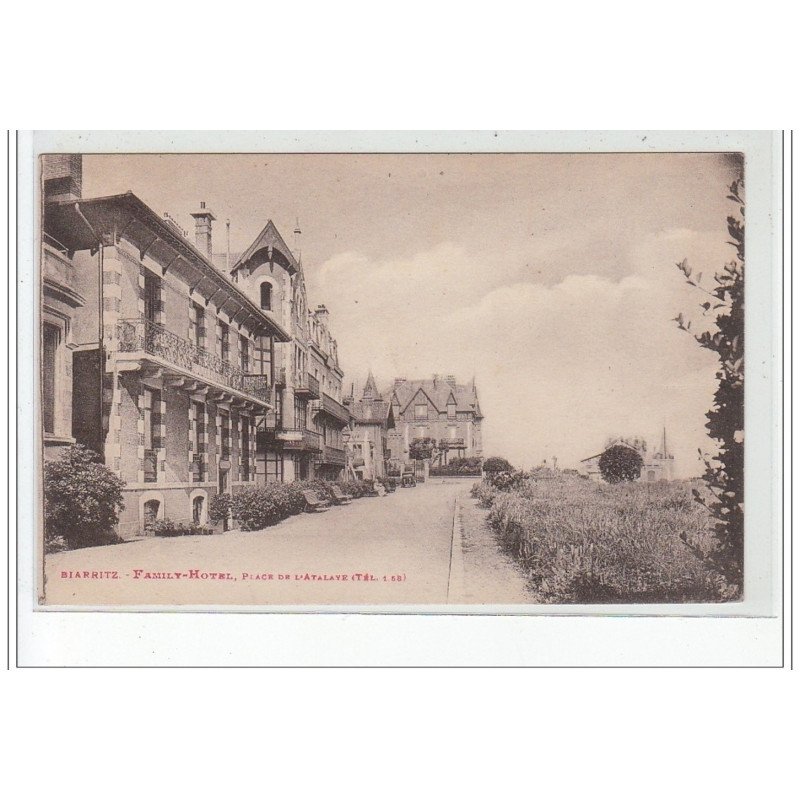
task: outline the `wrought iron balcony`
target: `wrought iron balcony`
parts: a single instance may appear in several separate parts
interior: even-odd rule
[[[344,449],[327,445],[323,445],[322,454],[319,460],[320,463],[340,466],[344,466],[346,462],[345,452]]]
[[[305,429],[282,429],[279,433],[284,449],[288,450],[308,452],[321,452],[321,436],[319,433]]]
[[[350,419],[350,413],[348,409],[336,400],[322,392],[320,399],[316,402],[316,409],[317,413],[324,413],[341,423],[343,426],[348,424]]]
[[[249,395],[264,403],[270,403],[270,393],[269,376],[248,374],[216,355],[200,348],[190,341],[179,336],[150,320],[140,318],[119,320],[117,327],[118,348],[120,352],[142,352],[158,357],[192,375]]]
[[[299,397],[305,397],[315,399],[319,399],[320,395],[319,380],[312,375],[307,373],[296,376],[295,391],[295,395]]]
[[[439,449],[443,450],[450,449],[466,449],[465,440],[462,436],[458,438],[445,439],[439,440]]]

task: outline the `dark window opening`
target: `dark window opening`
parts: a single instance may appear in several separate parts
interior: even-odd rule
[[[267,282],[261,284],[260,291],[260,305],[263,310],[271,310],[272,288],[271,284]]]
[[[145,275],[144,298],[144,315],[146,320],[158,324],[161,300],[161,283],[159,278],[148,271]]]
[[[193,499],[192,506],[192,516],[194,524],[201,524],[204,499],[201,495]]]
[[[60,343],[60,330],[55,326],[44,323],[42,335],[42,382],[44,431],[51,434],[55,433],[56,377],[58,347]]]
[[[156,500],[150,500],[145,503],[143,509],[143,520],[145,527],[151,526],[158,518],[160,507],[160,501]]]

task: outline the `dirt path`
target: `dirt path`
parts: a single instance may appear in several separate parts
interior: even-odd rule
[[[528,604],[536,602],[535,594],[529,587],[525,574],[512,558],[501,551],[494,532],[487,522],[487,511],[479,507],[477,501],[467,496],[460,499],[463,563],[463,604]]]

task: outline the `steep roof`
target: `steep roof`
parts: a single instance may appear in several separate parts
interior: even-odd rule
[[[457,412],[474,412],[478,418],[482,416],[474,383],[466,384],[452,384],[443,379],[429,380],[408,380],[395,384],[384,396],[391,397],[396,396],[402,413],[406,410],[420,391],[424,393],[437,411],[441,412],[446,410],[451,394],[455,401]]]
[[[367,380],[363,388],[362,397],[366,399],[372,398],[376,399],[380,399],[380,395],[372,372],[370,369]]]
[[[232,273],[245,266],[260,252],[265,250],[265,257],[258,260],[259,264],[267,260],[267,254],[272,254],[273,258],[291,273],[299,271],[300,267],[290,249],[272,221],[268,220],[265,226],[253,242],[231,267]]]
[[[350,403],[349,408],[353,415],[357,424],[377,424],[381,425],[385,424],[389,428],[394,428],[394,418],[392,408],[390,402],[379,400],[362,400]]]

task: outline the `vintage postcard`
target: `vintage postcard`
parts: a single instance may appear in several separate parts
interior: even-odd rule
[[[771,388],[751,377],[751,352],[770,353],[769,297],[775,232],[764,223],[772,179],[768,133],[747,150],[720,137],[712,147],[532,148],[528,151],[282,152],[180,152],[180,136],[162,150],[126,152],[123,134],[114,149],[42,147],[35,153],[36,393],[31,415],[37,436],[36,588],[39,609],[67,608],[444,609],[528,611],[558,608],[671,607],[735,613],[757,598],[773,608],[775,551],[769,468],[751,479],[750,459],[770,459],[769,441],[751,452],[750,413],[774,407]],[[744,322],[752,300],[766,322],[760,334]]]

